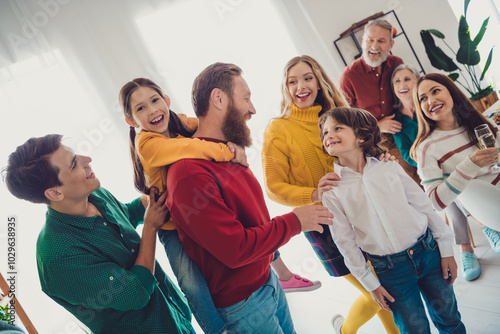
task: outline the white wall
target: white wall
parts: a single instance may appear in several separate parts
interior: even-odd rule
[[[295,29],[303,40],[299,42],[302,51],[318,59],[331,75],[333,80],[337,79],[345,67],[339,54],[333,44],[343,31],[347,30],[352,24],[381,11],[386,12],[394,10],[410,41],[426,73],[435,72],[440,72],[430,64],[420,37],[420,29],[437,29],[446,36],[446,40],[453,50],[458,50],[458,21],[447,0],[354,0],[350,1],[336,0],[331,1],[323,0],[282,0],[286,4],[283,8],[290,15],[289,22],[291,31]],[[495,17],[491,16],[488,29],[481,44],[485,48],[480,65],[484,64],[490,48],[497,43],[498,35],[494,23]],[[418,67],[411,54],[406,55],[407,50],[398,48],[398,44],[405,44],[404,36],[396,38],[393,54],[401,57],[405,62],[413,64]],[[483,1],[471,1],[469,8],[469,13],[480,11],[483,19],[490,15],[488,5]],[[500,81],[500,66],[496,65],[498,61],[498,49],[493,52],[493,63],[488,73],[487,79]],[[480,22],[476,24],[470,23],[473,37],[478,33]],[[452,52],[439,41],[436,43],[451,57]],[[463,0],[457,0],[453,3],[459,3],[459,13],[463,12]],[[322,54],[325,49],[327,54]],[[496,89],[500,88],[498,83]]]
[[[304,11],[302,15],[307,16],[309,21],[313,23],[318,37],[328,51],[335,65],[328,64],[332,78],[337,79],[344,68],[342,60],[332,42],[337,39],[343,31],[347,30],[353,23],[360,21],[380,11],[386,12],[391,10],[395,11],[424,69],[427,73],[436,71],[429,62],[420,37],[420,30],[434,28],[439,30],[447,36],[447,40],[452,48],[458,46],[457,33],[458,23],[449,5],[447,0],[375,0],[365,1],[355,0],[351,1],[337,0],[330,1],[320,0],[295,0],[293,6],[289,6],[292,15],[301,15],[297,8],[301,7]],[[397,50],[397,43],[404,43],[403,36],[396,38],[394,50]],[[310,30],[304,31],[303,38],[310,39]],[[394,53],[405,60],[406,56]],[[315,52],[310,47],[308,51]]]

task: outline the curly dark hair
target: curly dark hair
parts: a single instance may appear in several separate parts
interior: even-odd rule
[[[342,107],[338,108],[334,108],[327,111],[320,117],[318,123],[322,142],[324,138],[323,127],[327,119],[332,118],[336,120],[340,124],[342,124],[352,128],[355,134],[356,138],[363,140],[360,146],[365,156],[370,156],[377,157],[386,151],[380,144],[382,140],[381,132],[379,128],[377,120],[372,114],[365,110],[357,108],[348,108]]]

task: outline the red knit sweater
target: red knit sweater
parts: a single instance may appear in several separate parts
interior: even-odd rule
[[[250,169],[241,165],[228,162],[217,163],[205,160],[184,159],[174,164],[170,167],[167,177],[167,185],[168,193],[167,204],[170,209],[178,230],[180,239],[186,252],[197,265],[206,280],[216,308],[228,307],[247,298],[264,284],[269,277],[271,260],[275,251],[301,231],[300,222],[295,214],[290,213],[270,219],[260,185]]]

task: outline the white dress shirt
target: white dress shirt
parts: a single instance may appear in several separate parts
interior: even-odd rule
[[[372,291],[380,286],[378,279],[373,274],[360,249],[370,254],[382,256],[398,253],[404,251],[416,243],[418,239],[429,228],[439,247],[441,257],[453,256],[453,249],[452,245],[453,233],[440,216],[435,212],[429,199],[418,185],[409,177],[398,163],[393,161],[381,162],[372,157],[368,157],[362,175],[347,167],[343,167],[335,163],[333,167],[341,179],[338,186],[322,195],[323,205],[329,209],[334,215],[333,224],[330,228],[334,240],[344,257],[346,265],[354,276],[359,280],[368,291]]]

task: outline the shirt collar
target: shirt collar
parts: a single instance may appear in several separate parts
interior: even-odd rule
[[[350,173],[354,173],[354,172],[351,168],[342,166],[338,164],[338,160],[339,162],[338,158],[334,163],[334,170],[342,180],[343,175],[341,174]],[[372,157],[367,157],[366,160],[367,160],[367,164],[365,165],[365,169],[371,164],[379,162],[378,158]]]
[[[88,229],[93,229],[96,219],[101,218],[99,215],[97,215],[90,217],[78,216],[74,216],[62,213],[55,210],[50,207],[49,206],[46,215],[46,221],[52,223],[57,223],[73,225],[73,226]],[[88,198],[89,202],[95,205],[96,207],[105,218],[107,213],[106,207],[108,205],[104,201],[93,194],[90,194]]]

